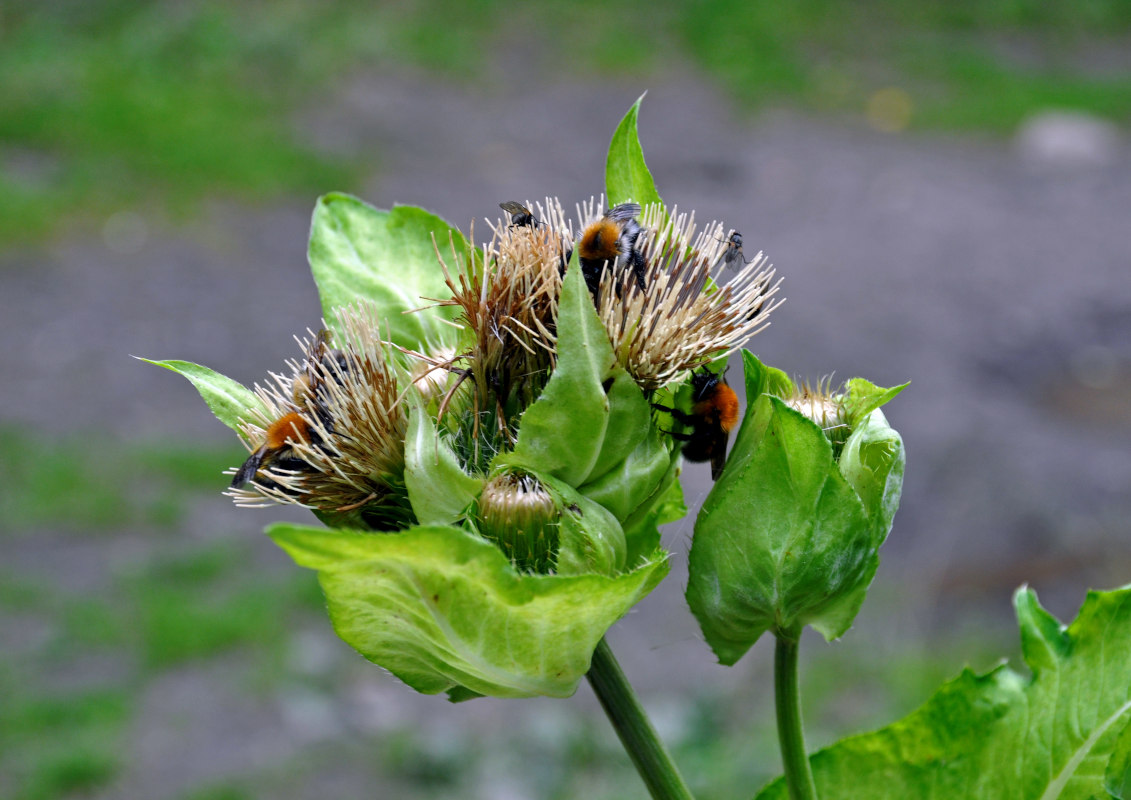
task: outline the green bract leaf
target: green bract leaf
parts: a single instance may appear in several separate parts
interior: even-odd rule
[[[734,664],[767,629],[793,637],[808,623],[830,639],[843,635],[855,617],[878,565],[878,548],[887,534],[898,501],[903,469],[902,443],[877,410],[856,432],[844,473],[822,428],[769,392],[787,392],[791,388],[783,373],[765,367],[750,354],[744,352],[748,405],[726,468],[699,512],[689,559],[688,602],[714,652],[724,664]]]
[[[599,477],[582,485],[580,491],[609,509],[619,521],[624,521],[658,490],[660,482],[668,471],[672,460],[671,453],[658,432],[653,428],[631,453]]]
[[[379,210],[347,194],[333,193],[320,197],[313,215],[308,254],[312,272],[320,294],[324,318],[331,327],[336,326],[336,310],[362,301],[374,305],[383,331],[387,327],[391,341],[404,347],[418,349],[454,338],[455,330],[438,319],[455,319],[458,310],[447,306],[410,314],[405,312],[433,304],[428,299],[449,297],[432,239],[446,259],[451,258],[451,241],[459,258],[466,258],[470,248],[460,232],[439,217],[414,206],[395,206],[391,211]]]
[[[608,420],[600,450],[595,463],[586,480],[593,481],[622,464],[624,460],[637,451],[654,429],[651,423],[651,407],[638,385],[624,369],[617,367],[612,371],[612,382],[605,381],[608,410]]]
[[[193,383],[217,419],[239,434],[241,424],[256,419],[254,411],[266,415],[263,403],[255,393],[233,380],[217,372],[191,362],[175,360],[166,360],[162,361],[140,358],[139,360],[165,368],[182,375]]]
[[[794,385],[786,373],[781,370],[765,365],[750,352],[743,349],[742,354],[745,381],[748,398],[769,394],[784,397],[794,393]]]
[[[650,204],[663,204],[651,174],[645,162],[637,131],[637,118],[644,95],[641,95],[618,125],[611,140],[606,163],[606,192],[610,208],[623,202],[634,201],[643,206]]]
[[[405,444],[405,482],[410,502],[417,520],[423,525],[446,525],[458,522],[483,488],[484,480],[464,473],[455,452],[438,436],[435,423],[418,402],[412,409]]]
[[[560,519],[559,540],[556,568],[558,575],[577,575],[593,573],[615,575],[625,569],[626,546],[624,533],[617,519],[609,510],[562,481],[543,475],[537,477],[549,491],[555,495],[562,512]]]
[[[459,528],[421,527],[397,534],[373,534],[281,524],[269,527],[268,532],[300,565],[318,570],[332,622],[339,636],[365,656],[422,693],[453,692],[455,698],[466,699],[470,692],[491,696],[518,697],[541,695],[571,696],[588,668],[593,650],[608,628],[654,587],[669,569],[662,554],[634,571],[614,578],[593,574],[573,576],[518,574],[497,547]]]
[[[681,460],[678,455],[669,453],[669,466],[651,495],[633,511],[623,523],[627,546],[626,563],[631,568],[659,547],[661,539],[659,526],[683,518],[688,513],[679,479]]]
[[[902,720],[874,733],[850,737],[810,757],[818,794],[830,798],[950,800],[955,797],[988,800],[1020,798],[1078,800],[1119,795],[1127,786],[1127,727],[1131,718],[1131,586],[1112,591],[1090,593],[1076,620],[1067,628],[1041,608],[1033,591],[1022,588],[1013,598],[1021,628],[1024,659],[1033,676],[1028,680],[1004,665],[981,677],[967,671],[945,685],[920,709]],[[758,795],[759,800],[789,797],[784,781],[778,779]]]
[[[879,409],[874,409],[856,426],[845,443],[839,462],[840,471],[857,492],[874,524],[873,546],[879,547],[887,536],[900,500],[905,459],[901,435],[888,425],[885,417]]]
[[[557,362],[550,379],[539,398],[522,415],[515,450],[496,461],[555,477],[573,486],[580,486],[598,470],[609,427],[610,401],[605,389],[615,385],[614,358],[605,330],[596,314],[575,255],[564,279],[559,305],[558,322]]]
[[[869,413],[887,403],[905,389],[909,383],[889,388],[880,387],[862,378],[854,378],[847,382],[847,393],[844,403],[849,425],[855,428]]]

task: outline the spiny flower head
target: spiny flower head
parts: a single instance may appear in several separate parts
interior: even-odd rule
[[[645,390],[659,389],[712,360],[727,356],[768,325],[768,315],[782,301],[776,297],[780,281],[774,282],[774,272],[761,253],[742,265],[726,284],[718,284],[729,255],[722,225],[713,221],[697,234],[694,214],[681,214],[674,207],[669,215],[661,205],[653,204],[644,209],[639,222],[641,228],[632,245],[639,271],[611,268],[603,272],[596,298],[598,312],[619,361]],[[592,201],[579,211],[586,227],[603,216],[600,204]]]
[[[448,364],[461,375],[461,382],[470,378],[474,396],[471,405],[477,413],[485,410],[496,412],[504,431],[511,417],[535,399],[554,365],[557,307],[569,241],[530,213],[529,224],[489,223],[493,236],[481,255],[472,249],[463,258],[452,245],[450,260],[437,247],[437,257],[452,298],[437,301],[438,305],[460,308],[459,321],[468,333],[468,343]],[[560,209],[551,201],[546,202],[552,216],[560,222]],[[450,268],[448,261],[461,266]],[[538,215],[546,213],[538,205]]]
[[[251,455],[237,474],[229,493],[240,506],[264,506],[273,503],[301,504],[328,513],[357,513],[363,520],[406,524],[412,520],[405,503],[399,499],[404,469],[404,439],[408,423],[398,393],[398,383],[371,311],[361,306],[341,311],[338,317],[338,333],[333,339],[327,330],[300,341],[304,358],[288,362],[289,374],[272,373],[272,382],[254,387],[263,407],[241,430]]]

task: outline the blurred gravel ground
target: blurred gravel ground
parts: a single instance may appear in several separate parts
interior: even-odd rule
[[[862,127],[776,112],[737,118],[723,97],[681,69],[679,78],[654,78],[640,118],[642,144],[662,196],[705,221],[718,218],[742,231],[750,253],[762,248],[778,268],[788,300],[750,347],[766,362],[803,376],[866,377],[881,385],[913,381],[887,411],[909,450],[906,491],[873,593],[852,633],[829,656],[846,660],[916,645],[928,650],[932,635],[966,629],[1000,637],[1002,655],[1016,647],[1009,592],[1027,580],[1061,619],[1072,618],[1086,588],[1113,587],[1131,580],[1131,546],[1125,522],[1131,509],[1131,157],[1126,138],[1109,138],[1085,159],[999,140],[877,133]],[[127,356],[193,359],[249,384],[297,353],[292,335],[319,324],[317,297],[304,260],[312,197],[248,209],[217,201],[191,223],[174,226],[139,209],[41,248],[0,254],[0,323],[9,346],[0,349],[0,422],[47,434],[107,434],[119,440],[229,441],[186,381]],[[580,726],[573,713],[596,708],[586,688],[573,702],[480,700],[459,706],[413,694],[351,654],[313,615],[283,657],[292,673],[339,676],[332,689],[248,693],[247,664],[222,658],[163,672],[140,689],[120,776],[101,797],[182,798],[193,786],[267,770],[262,797],[357,797],[382,769],[367,749],[343,744],[350,736],[416,727],[433,749],[496,730],[530,741],[562,735],[538,726]],[[530,84],[501,69],[486,91],[405,74],[358,75],[295,122],[325,150],[373,153],[375,167],[364,198],[376,205],[419,204],[482,236],[500,201],[557,195],[567,207],[602,190],[605,148],[614,125],[643,88],[630,82]],[[674,553],[674,574],[611,634],[629,676],[664,720],[685,732],[688,695],[740,691],[770,720],[756,686],[769,687],[768,653],[760,646],[733,671],[716,667],[681,599],[689,523],[669,529],[664,541]],[[180,544],[133,529],[87,541],[47,530],[4,540],[4,566],[41,585],[68,591]],[[183,543],[235,536],[252,543],[254,576],[294,570],[257,529],[289,513],[235,511],[219,494],[201,499],[177,530]],[[518,776],[533,763],[512,764],[494,754],[459,788],[438,786],[435,796],[540,797]],[[700,501],[709,487],[705,466],[686,469],[688,501]],[[35,642],[35,633],[0,611],[1,630]],[[84,679],[94,683],[121,670],[112,659]]]

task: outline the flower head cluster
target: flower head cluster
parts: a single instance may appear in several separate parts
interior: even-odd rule
[[[656,526],[677,517],[683,507],[677,475],[691,435],[709,434],[712,466],[721,466],[737,410],[678,410],[679,400],[653,396],[731,352],[764,327],[778,301],[774,274],[760,254],[746,261],[740,235],[714,222],[699,230],[693,216],[662,205],[635,138],[636,105],[615,132],[604,176],[612,207],[593,199],[569,220],[556,199],[528,206],[508,201],[482,249],[438,216],[409,205],[381,211],[343,193],[326,194],[316,205],[308,253],[328,329],[300,341],[303,356],[253,391],[202,366],[180,361],[158,362],[192,380],[216,415],[243,438],[250,455],[234,473],[228,493],[239,505],[297,504],[313,509],[329,529],[275,524],[268,533],[302,565],[319,569],[337,633],[366,656],[423,692],[468,696],[568,696],[575,691],[604,632],[662,579],[669,567]],[[659,419],[660,408],[694,431],[674,434]]]
[[[748,261],[741,256],[741,238],[714,222],[698,230],[693,216],[656,205],[621,204],[606,212],[597,199],[578,207],[578,235],[557,201],[549,198],[530,210],[516,203],[504,204],[511,216],[490,224],[493,236],[484,249],[433,246],[449,297],[430,297],[437,307],[457,309],[458,342],[432,348],[432,355],[397,346],[418,360],[410,371],[399,370],[380,335],[376,310],[360,306],[339,313],[336,338],[313,335],[303,342],[304,357],[266,387],[255,387],[263,408],[242,430],[252,454],[229,490],[239,504],[296,503],[333,513],[358,513],[368,525],[402,527],[413,520],[403,481],[407,420],[399,387],[414,386],[445,426],[462,468],[475,473],[488,473],[495,458],[517,444],[520,418],[544,390],[558,360],[560,302],[566,271],[580,268],[615,360],[646,394],[688,377],[694,369],[728,354],[768,324],[767,317],[779,303],[774,273],[760,253]],[[501,508],[498,495],[508,487],[494,486],[492,503]]]
[[[513,388],[524,390],[529,403],[554,365],[558,299],[565,270],[578,249],[583,270],[588,231],[613,218],[620,226],[620,251],[587,277],[597,311],[619,363],[648,392],[686,377],[694,369],[729,354],[768,324],[768,315],[782,301],[776,296],[780,285],[760,252],[747,263],[719,223],[711,223],[698,233],[693,214],[668,213],[661,204],[649,205],[637,218],[613,214],[622,209],[640,209],[628,203],[606,213],[600,200],[578,206],[580,240],[556,199],[548,198],[530,210],[518,204],[504,204],[524,211],[490,224],[494,234],[481,259],[466,258],[466,268],[454,277],[441,257],[452,299],[442,303],[461,307],[461,321],[472,333],[474,344],[463,354],[475,379],[478,396],[486,397],[494,387],[503,407]],[[733,264],[737,270],[722,284],[724,270]]]

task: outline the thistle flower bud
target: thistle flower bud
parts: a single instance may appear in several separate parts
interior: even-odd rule
[[[553,497],[535,477],[511,471],[495,477],[486,484],[478,501],[478,519],[480,533],[497,544],[520,570],[542,573],[551,572],[555,565],[558,542],[559,512]]]
[[[879,549],[892,527],[902,488],[904,453],[901,435],[889,426],[879,407],[897,395],[906,385],[885,388],[856,377],[834,394],[827,379],[795,389],[783,372],[763,364],[749,352],[743,353],[748,405],[726,470],[702,506],[689,559],[688,601],[709,643],[722,663],[734,664],[765,631],[794,639],[809,624],[830,640],[844,634],[856,615],[879,564]]]
[[[422,357],[418,357],[411,370],[410,381],[417,389],[425,401],[437,400],[441,398],[448,389],[451,375],[450,368],[456,357],[456,351],[450,347],[436,346],[429,349]]]
[[[839,455],[851,431],[848,412],[845,403],[845,393],[843,389],[839,389],[834,392],[831,387],[831,376],[826,376],[817,380],[815,384],[800,380],[794,381],[794,392],[782,398],[786,405],[809,419],[821,428],[833,446],[835,456]]]

